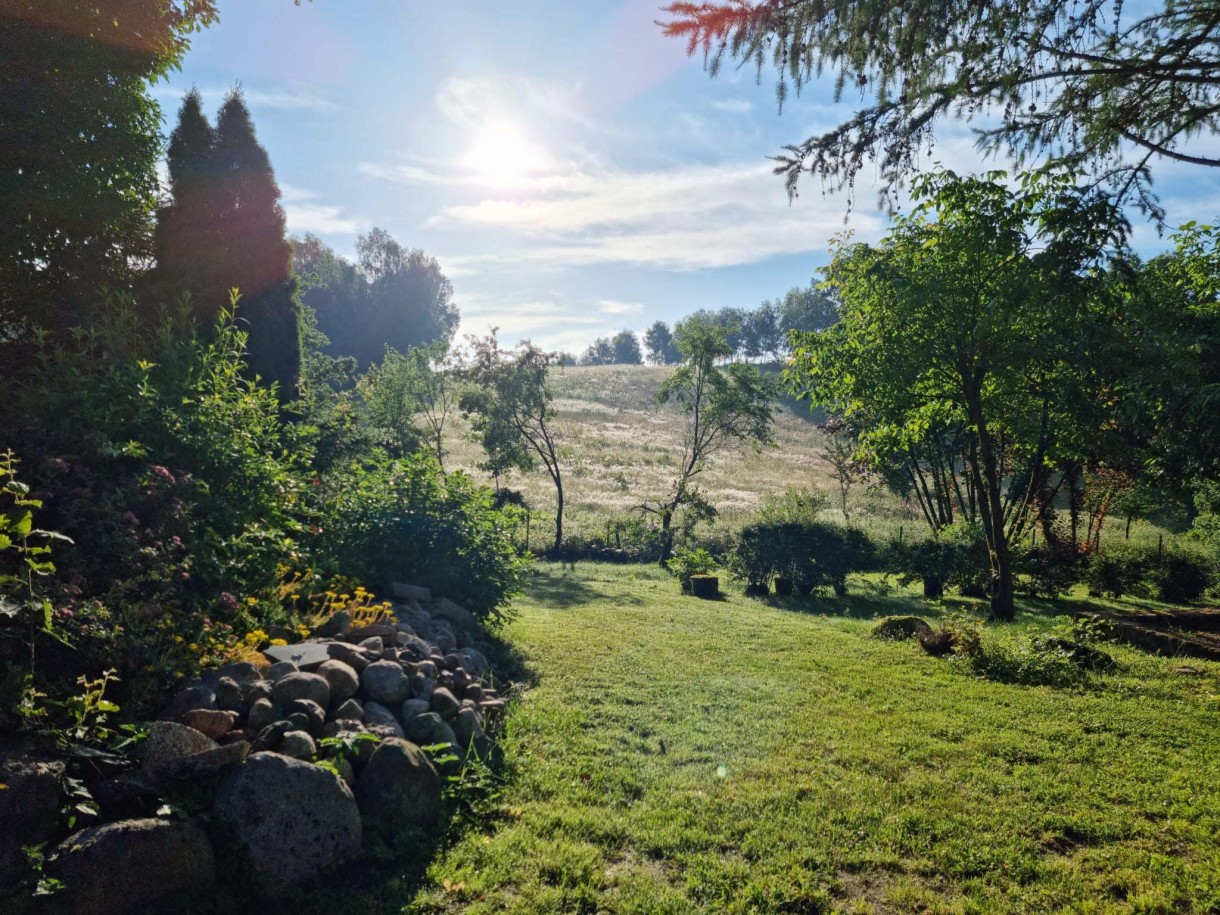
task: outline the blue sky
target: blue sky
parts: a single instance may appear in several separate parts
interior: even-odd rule
[[[220,0],[221,23],[196,37],[181,72],[155,88],[171,126],[181,94],[195,84],[213,114],[227,88],[240,81],[281,185],[290,232],[315,232],[344,255],[353,254],[356,235],[376,225],[437,257],[452,281],[465,332],[482,333],[495,324],[509,343],[526,336],[547,347],[581,351],[596,336],[675,319],[697,308],[750,307],[807,282],[827,257],[827,241],[848,228],[869,239],[885,230],[873,187],[861,182],[847,223],[848,203],[808,178],[792,205],[765,157],[845,118],[852,105],[833,105],[830,82],[810,87],[778,113],[769,74],[757,85],[753,70],[727,72],[711,81],[680,44],[659,34],[659,0],[489,2],[381,0],[316,0],[296,8],[290,0]],[[1155,173],[1171,224],[1220,214],[1220,177],[1214,170],[1172,165]],[[950,124],[930,158],[965,172],[982,167],[965,127]],[[1134,243],[1146,254],[1166,247],[1153,229],[1140,225]]]

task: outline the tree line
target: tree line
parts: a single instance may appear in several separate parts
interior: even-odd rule
[[[765,300],[755,309],[728,307],[717,310],[700,309],[675,323],[673,330],[665,321],[657,320],[646,329],[642,339],[627,328],[611,337],[599,337],[579,357],[565,356],[567,364],[592,365],[631,364],[676,365],[683,359],[676,340],[685,324],[692,322],[714,325],[722,329],[727,350],[720,359],[753,361],[780,361],[790,354],[791,333],[819,332],[831,326],[838,318],[838,305],[817,283],[807,287],[793,287],[780,299]]]

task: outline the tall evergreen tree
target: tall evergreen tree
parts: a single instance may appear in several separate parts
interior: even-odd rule
[[[216,134],[203,111],[201,95],[193,88],[185,97],[179,110],[177,125],[171,136],[167,155],[170,201],[159,210],[155,238],[156,267],[153,297],[162,301],[175,298],[185,292],[190,294],[192,317],[201,327],[211,327],[220,309],[228,302],[227,286],[222,276],[223,266],[213,196],[216,174]]]
[[[282,400],[295,398],[300,371],[301,353],[298,306],[294,298],[295,281],[292,275],[292,252],[285,234],[285,216],[280,203],[280,193],[267,153],[257,140],[254,126],[240,89],[234,89],[226,98],[218,114],[214,152],[215,179],[212,197],[226,286],[237,288],[242,296],[237,311],[248,332],[248,362],[251,372],[265,381],[278,384]]]

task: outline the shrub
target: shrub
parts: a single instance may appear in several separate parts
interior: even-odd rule
[[[934,536],[925,540],[906,544],[894,543],[890,545],[888,564],[899,572],[899,582],[905,586],[915,581],[923,581],[925,598],[937,598],[943,595],[943,589],[946,584],[956,585],[962,593],[971,596],[985,594],[990,572],[986,544],[980,526],[964,522],[957,522],[943,528]]]
[[[967,669],[980,678],[1011,684],[1068,687],[1084,685],[1092,673],[1112,670],[1117,665],[1106,653],[1079,642],[1054,636],[1038,636],[1033,638],[999,642],[980,642],[976,648],[968,653],[959,650],[958,654]]]
[[[921,617],[910,615],[898,615],[883,618],[873,625],[871,632],[872,637],[889,640],[906,640],[918,637],[922,634],[930,634],[932,630],[931,626]]]
[[[666,567],[679,582],[682,593],[691,593],[691,579],[695,576],[708,575],[717,570],[717,561],[706,550],[700,549],[688,550],[680,549],[666,562]]]
[[[1177,604],[1186,604],[1199,602],[1213,582],[1213,560],[1202,550],[1178,546],[1166,551],[1149,564],[1147,579],[1149,584],[1161,601]]]
[[[743,528],[737,538],[734,550],[729,559],[729,568],[736,577],[755,587],[768,586],[775,577],[791,579],[798,593],[805,596],[820,588],[830,587],[838,595],[846,594],[846,577],[850,572],[867,570],[875,566],[876,548],[862,531],[819,522],[759,522]]]
[[[1140,595],[1148,593],[1144,581],[1148,571],[1149,552],[1124,544],[1120,544],[1096,551],[1084,561],[1082,578],[1091,595],[1121,598],[1125,595]]]
[[[1056,548],[1041,545],[1029,549],[1016,556],[1015,570],[1024,577],[1021,588],[1034,597],[1055,598],[1069,590],[1080,578],[1082,571],[1081,559],[1076,553],[1068,549]]]
[[[324,503],[329,524],[320,548],[322,564],[327,571],[340,572],[370,583],[405,581],[421,584],[460,603],[480,618],[493,624],[505,620],[507,600],[519,590],[526,562],[515,550],[510,535],[512,509],[495,510],[491,489],[475,484],[469,476],[459,471],[444,475],[430,455],[418,453],[401,460],[382,459],[352,465],[325,482]]]

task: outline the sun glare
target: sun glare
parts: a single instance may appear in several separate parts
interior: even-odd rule
[[[486,183],[498,186],[512,186],[522,184],[532,175],[542,170],[546,161],[545,153],[530,142],[516,125],[509,123],[497,123],[484,128],[479,134],[464,160],[468,168],[479,178]]]

